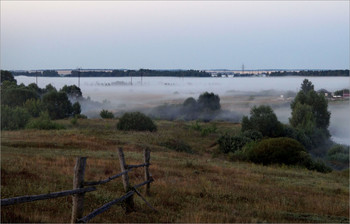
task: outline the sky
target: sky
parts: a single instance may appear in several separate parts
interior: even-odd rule
[[[189,1],[39,1],[5,1],[1,0],[1,69],[13,70],[64,69],[86,68],[95,69],[138,69],[142,68],[153,69],[196,69],[200,70],[211,69],[241,69],[243,63],[246,70],[253,69],[349,69],[349,1]]]

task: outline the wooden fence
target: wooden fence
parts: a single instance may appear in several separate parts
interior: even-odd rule
[[[144,163],[136,165],[126,165],[124,154],[122,148],[118,148],[118,155],[121,169],[121,173],[111,176],[104,180],[87,182],[84,181],[84,177],[87,157],[78,157],[74,169],[73,190],[70,190],[46,194],[15,197],[16,198],[1,199],[1,206],[7,206],[16,204],[41,200],[45,200],[60,197],[73,195],[71,223],[83,223],[87,222],[96,216],[108,210],[113,205],[123,203],[126,213],[134,211],[134,205],[133,196],[135,193],[151,208],[155,210],[140,193],[137,189],[145,185],[145,191],[146,195],[150,195],[150,183],[154,181],[149,171],[150,161],[150,151],[148,148],[144,149]],[[97,190],[95,186],[107,183],[119,177],[122,177],[123,184],[126,194],[112,201],[107,203],[85,216],[83,216],[84,208],[84,199],[85,193],[91,192]],[[130,185],[128,173],[134,169],[140,167],[144,167],[144,182],[133,186]]]

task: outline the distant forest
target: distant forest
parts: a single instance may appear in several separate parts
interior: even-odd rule
[[[270,77],[281,76],[349,76],[349,70],[332,70],[314,71],[307,70],[305,71],[297,71],[299,72],[293,71],[281,71],[273,72],[269,74]]]
[[[141,76],[158,77],[156,76],[175,77],[211,77],[211,74],[209,72],[194,70],[157,70],[142,69],[138,70],[123,70],[103,71],[86,71],[82,70],[79,72],[78,70],[72,70],[71,74],[66,75],[63,77],[78,77],[80,73],[80,77],[128,77],[132,76],[134,77]],[[288,76],[349,76],[349,70],[324,70],[320,71],[307,70],[303,71],[280,71],[272,72],[267,75],[271,77]],[[43,71],[32,72],[24,71],[12,71],[13,76],[21,76],[19,75],[27,76],[50,77],[61,77],[56,70],[45,70]],[[247,74],[249,73],[243,75],[235,74],[235,76],[254,76],[254,74]]]

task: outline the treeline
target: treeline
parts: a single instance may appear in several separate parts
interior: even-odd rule
[[[284,76],[349,76],[349,70],[333,70],[317,71],[306,70],[302,71],[280,71],[272,72],[268,75],[271,77]]]
[[[80,114],[81,112],[81,107],[79,102],[71,103],[70,99],[77,99],[82,98],[82,93],[79,87],[73,86],[64,86],[62,89],[58,90],[50,84],[44,88],[40,88],[34,83],[25,86],[24,84],[17,85],[17,83],[10,72],[1,70],[1,75],[1,130],[15,130],[24,128],[35,129],[58,129],[65,128],[51,120],[67,118],[70,117],[81,118],[86,116]]]
[[[102,71],[86,71],[82,72],[82,71],[73,70],[70,75],[65,76],[68,77],[78,77],[80,74],[80,77],[125,77],[134,76],[132,77],[138,76],[138,77],[142,76],[157,77],[155,76],[177,77],[208,77],[212,76],[208,73],[204,71],[192,70],[179,70],[171,71],[163,70],[165,71],[157,70],[141,69],[139,70],[113,70],[112,72]]]
[[[45,71],[40,72],[42,71],[31,72],[25,71],[14,71],[11,73],[15,76],[24,76],[37,77],[35,76],[42,77],[60,77],[60,76],[57,71],[53,70],[43,70]]]

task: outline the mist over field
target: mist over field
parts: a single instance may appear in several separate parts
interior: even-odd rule
[[[129,77],[108,78],[100,77],[98,78],[81,78],[80,83],[80,87],[85,98],[89,98],[95,102],[87,101],[81,102],[82,112],[92,118],[98,118],[100,110],[105,109],[110,110],[117,114],[120,114],[127,111],[141,111],[150,114],[155,107],[163,105],[182,104],[186,98],[191,97],[197,99],[202,92],[212,92],[219,95],[221,100],[222,112],[216,116],[216,119],[239,122],[243,115],[248,115],[251,107],[264,104],[270,105],[274,110],[279,120],[284,123],[288,123],[288,119],[291,115],[290,103],[297,91],[299,91],[303,79],[308,78],[314,85],[316,91],[322,88],[332,92],[337,90],[349,87],[349,77],[275,77],[271,78],[261,77],[235,78],[190,78],[168,77]],[[329,102],[329,110],[331,111],[330,132],[334,141],[344,144],[350,144],[350,122],[348,114],[350,110],[349,102]],[[42,88],[51,83],[54,86],[59,89],[65,85],[78,85],[78,78],[58,78],[38,77],[38,86]],[[27,85],[36,81],[34,77],[16,76],[18,84],[23,83]],[[177,113],[175,109],[168,113]]]

